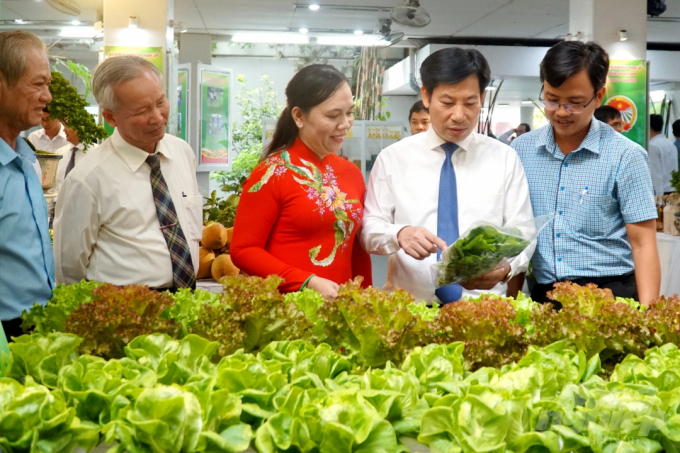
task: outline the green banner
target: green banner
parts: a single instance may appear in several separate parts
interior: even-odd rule
[[[644,147],[646,146],[647,102],[647,69],[645,60],[611,60],[607,81],[605,98],[603,104],[612,106],[621,112],[624,126],[623,135]]]
[[[227,72],[219,72],[203,70],[201,74],[201,133],[200,138],[201,164],[229,164],[229,159],[229,91],[231,74]]]
[[[177,137],[187,141],[187,126],[188,104],[188,73],[187,69],[178,69],[177,92],[178,99],[177,120]]]

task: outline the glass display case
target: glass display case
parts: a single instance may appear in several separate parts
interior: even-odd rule
[[[355,164],[362,172],[366,181],[378,155],[383,149],[400,140],[404,137],[405,126],[402,122],[390,121],[370,121],[356,120],[348,133],[339,156]],[[267,146],[275,129],[276,120],[264,120],[263,127],[263,147]]]

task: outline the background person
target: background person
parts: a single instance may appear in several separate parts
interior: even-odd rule
[[[595,109],[594,114],[594,118],[610,126],[617,132],[621,133],[623,130],[623,123],[621,113],[619,110],[612,106],[608,105],[603,105]]]
[[[92,90],[106,121],[117,130],[94,152],[89,152],[64,180],[57,205],[54,232],[56,275],[58,282],[74,283],[84,279],[110,283],[117,285],[144,284],[155,289],[195,288],[195,272],[198,268],[198,250],[202,232],[202,197],[198,192],[195,170],[195,153],[185,141],[165,133],[170,108],[162,83],[161,74],[154,65],[139,57],[126,56],[107,59],[95,69],[92,80]]]
[[[56,153],[61,148],[68,145],[68,141],[66,135],[63,124],[59,120],[50,118],[49,110],[47,107],[43,109],[41,122],[42,128],[35,131],[28,135],[28,139],[34,146],[36,149],[52,153]]]
[[[50,299],[54,285],[54,264],[48,224],[47,208],[41,185],[33,167],[36,157],[29,144],[18,136],[21,132],[41,123],[42,110],[52,98],[48,88],[51,78],[51,74],[44,43],[36,36],[26,31],[0,32],[0,188],[0,282],[0,318],[7,338],[22,335],[20,314],[37,303],[44,305]]]
[[[279,117],[272,141],[266,151],[264,159],[255,169],[244,185],[236,216],[230,252],[234,264],[248,274],[264,277],[274,274],[286,279],[279,289],[285,292],[296,291],[306,287],[316,290],[327,299],[336,298],[339,285],[359,275],[364,276],[364,287],[372,284],[370,256],[362,250],[358,240],[362,222],[365,190],[362,173],[356,166],[337,155],[352,124],[354,103],[348,81],[342,73],[330,65],[310,65],[298,71],[286,87],[287,106]]]
[[[487,61],[479,51],[471,49],[448,48],[432,53],[422,64],[421,71],[423,101],[430,113],[432,126],[427,132],[406,138],[384,149],[379,155],[371,173],[367,192],[362,243],[368,252],[383,255],[397,254],[388,260],[388,279],[383,290],[404,289],[410,291],[416,300],[451,303],[466,295],[476,295],[478,290],[513,295],[520,289],[533,246],[526,250],[510,264],[462,285],[450,285],[436,290],[430,268],[436,263],[439,251],[451,244],[475,222],[481,220],[490,221],[499,225],[529,221],[533,218],[526,178],[517,154],[505,144],[475,132],[485,90],[490,81],[490,71]]]
[[[508,145],[514,140],[514,138],[518,137],[530,131],[531,127],[526,123],[521,123],[517,128],[511,129],[502,134],[498,138],[498,140]]]
[[[430,126],[430,116],[429,111],[424,105],[422,100],[418,100],[420,101],[415,102],[411,108],[409,114],[409,121],[411,133],[413,135],[423,132],[427,131]]]
[[[540,66],[540,76],[543,83],[542,98],[550,125],[524,135],[513,142],[527,175],[535,217],[555,213],[556,219],[540,233],[532,264],[537,283],[530,294],[536,302],[548,302],[546,293],[553,289],[554,282],[571,281],[581,285],[592,283],[611,289],[615,296],[633,298],[646,305],[658,297],[660,289],[660,266],[656,242],[656,209],[646,153],[643,148],[593,118],[594,110],[602,103],[610,59],[602,47],[592,42],[565,41],[554,45],[546,54]]]
[[[680,165],[680,120],[676,120],[672,125],[672,131],[675,139],[674,144],[677,149],[678,155],[678,160]]]
[[[648,149],[651,174],[655,195],[658,197],[674,192],[674,188],[671,184],[671,173],[678,170],[678,152],[672,141],[662,134],[664,122],[662,116],[658,114],[651,114],[649,119],[650,123],[650,139]]]

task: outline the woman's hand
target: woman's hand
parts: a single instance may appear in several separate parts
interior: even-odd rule
[[[307,284],[307,287],[316,291],[322,295],[325,300],[331,300],[336,298],[338,294],[339,285],[336,283],[330,280],[315,276],[313,276]]]

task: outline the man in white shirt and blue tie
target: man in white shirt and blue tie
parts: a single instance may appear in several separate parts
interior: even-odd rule
[[[490,81],[490,69],[482,53],[472,49],[448,48],[433,53],[421,65],[423,103],[430,110],[431,126],[427,132],[409,137],[388,147],[379,154],[369,180],[361,240],[364,247],[370,254],[397,254],[389,262],[388,278],[384,290],[407,289],[419,301],[449,303],[484,292],[513,295],[520,289],[534,246],[530,247],[509,264],[461,285],[436,288],[431,270],[442,250],[450,245],[476,221],[485,220],[499,225],[520,223],[533,218],[527,181],[519,157],[509,146],[475,131],[485,91]]]

